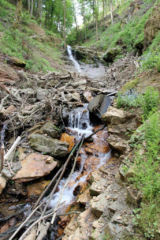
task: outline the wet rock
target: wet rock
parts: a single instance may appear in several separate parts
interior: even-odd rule
[[[118,54],[120,54],[121,51],[120,48],[113,48],[109,50],[107,50],[107,52],[103,55],[103,59],[107,62],[113,62]]]
[[[101,115],[105,113],[110,105],[111,105],[111,98],[109,96],[105,95],[104,94],[104,98],[101,104],[100,108],[100,112],[99,117],[101,117]]]
[[[52,137],[48,137],[38,134],[32,134],[30,138],[30,144],[32,148],[36,150],[41,152],[45,152],[45,153],[55,157],[63,157],[67,155],[68,151],[69,144],[65,142],[60,141],[56,139],[50,138]]]
[[[48,135],[49,136],[53,138],[59,138],[59,132],[60,132],[58,128],[51,122],[50,121],[46,123],[45,123],[41,129],[40,129],[43,133]]]
[[[88,105],[88,109],[91,113],[95,113],[97,110],[97,108],[98,110],[103,100],[104,96],[105,95],[101,94],[99,95],[98,95],[90,101]]]
[[[37,99],[40,101],[44,99],[46,98],[44,97],[47,97],[49,92],[47,91],[49,90],[39,88],[38,90],[37,88]]]
[[[110,105],[111,101],[110,97],[109,97],[106,95],[101,94],[99,95],[98,95],[89,102],[88,109],[91,112],[89,113],[93,113],[100,118],[101,118],[101,115],[105,113]]]
[[[0,194],[1,194],[6,185],[6,179],[1,176],[0,177]]]
[[[121,137],[119,137],[115,135],[110,135],[112,136],[109,136],[107,140],[109,144],[112,147],[121,153],[123,153],[128,150],[129,150],[129,146],[125,140],[120,138]]]
[[[87,143],[90,143],[94,142],[94,139],[91,137],[86,140]]]
[[[47,164],[46,161],[47,158],[50,157],[50,156],[38,154],[36,153],[32,153],[22,161],[21,162],[22,167],[20,171],[11,179],[19,183],[23,182],[27,182],[44,176],[48,174],[57,166],[57,162],[53,161],[51,164]]]
[[[60,141],[65,142],[67,142],[69,145],[68,151],[71,151],[75,143],[75,137],[71,136],[70,137],[67,133],[63,133],[62,135],[61,133]]]
[[[101,153],[108,153],[110,150],[110,148],[107,142],[103,142],[100,140],[98,141],[97,139],[95,142],[88,144],[86,148],[85,149],[86,152],[89,152],[89,148],[91,150],[93,154],[100,152]]]
[[[33,195],[39,195],[43,192],[45,188],[50,182],[51,181],[41,181],[39,182],[31,184],[33,185],[28,185],[27,188],[27,197],[29,197]]]
[[[93,98],[93,97],[91,93],[92,92],[86,91],[83,93],[83,95],[85,102],[89,103]]]

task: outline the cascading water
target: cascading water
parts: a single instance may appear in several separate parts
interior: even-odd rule
[[[68,125],[67,130],[71,133],[72,137],[74,135],[78,140],[83,133],[87,136],[89,136],[93,131],[93,126],[91,126],[89,116],[89,112],[87,108],[87,104],[84,104],[84,107],[80,107],[72,110],[73,111],[69,111],[65,110],[63,113],[63,117],[67,117],[68,114]],[[87,156],[83,147],[82,146],[81,152],[82,150],[81,158],[81,162],[80,169],[72,174],[72,175],[69,186],[65,189],[61,202],[65,202],[65,204],[69,204],[75,200],[74,191],[74,190],[79,184],[80,183],[85,182],[87,177],[92,170],[93,169],[87,170],[86,174],[82,174],[84,167],[84,165],[88,157]],[[96,153],[95,157],[100,160],[99,161],[97,165],[97,168],[103,165],[111,156],[110,150],[109,152],[105,153],[98,152],[98,156]],[[66,179],[62,179],[60,182],[59,187],[58,185],[59,191],[55,194],[54,194],[53,198],[50,204],[50,207],[54,207],[60,195],[60,193],[66,181]],[[94,136],[94,142],[98,141],[97,140],[97,136],[95,134]],[[104,133],[107,133],[107,130],[104,130]]]
[[[75,58],[73,57],[72,50],[71,45],[70,47],[68,44],[67,49],[67,50],[69,58],[73,63],[75,67],[80,74],[81,70],[79,63],[75,60]]]

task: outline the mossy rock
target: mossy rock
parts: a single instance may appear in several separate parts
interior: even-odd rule
[[[13,64],[20,67],[25,67],[26,65],[26,63],[20,59],[16,57],[11,57],[7,59],[7,63]]]
[[[121,88],[121,93],[123,93],[127,91],[128,90],[134,89],[138,84],[139,82],[139,78],[132,80],[123,85],[122,90]]]

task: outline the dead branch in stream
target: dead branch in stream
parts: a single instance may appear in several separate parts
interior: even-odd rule
[[[53,195],[54,194],[61,179],[62,178],[68,164],[70,160],[80,143],[81,143],[82,139],[82,137],[78,142],[73,148],[63,167],[62,170],[62,171],[53,189],[46,199],[45,199],[37,206],[37,203],[36,205],[37,207],[32,210],[32,211],[28,217],[26,219],[18,228],[14,233],[9,239],[9,240],[13,240],[16,235],[22,228],[26,223],[33,215],[42,205],[46,203],[46,204],[40,217],[38,220],[40,219],[40,221],[42,220],[45,215],[45,213],[52,199]]]
[[[34,205],[33,208],[34,210],[38,205],[39,203],[42,199],[46,193],[50,188],[62,170],[63,169],[63,165],[52,179],[48,186],[47,186],[38,199]]]
[[[26,235],[32,228],[33,227],[42,220],[46,219],[51,216],[51,215],[55,213],[55,211],[57,211],[65,205],[60,206],[58,209],[57,209],[51,213],[47,215],[43,216],[42,216],[28,228],[22,235],[19,239],[19,240],[23,240]],[[49,224],[47,224],[47,231],[49,227]],[[42,240],[44,236],[42,234]]]
[[[82,135],[81,141],[79,147],[78,151],[76,155],[72,169],[68,178],[62,190],[59,198],[55,207],[55,211],[58,207],[60,202],[63,195],[64,191],[67,186],[72,175],[75,169],[77,158],[79,154],[81,148],[84,140],[84,136],[86,135]],[[52,226],[55,220],[56,214],[55,212],[52,218],[51,222]]]
[[[0,167],[0,174],[2,172],[4,163],[4,144],[2,144],[0,151],[0,162],[1,160]]]
[[[97,130],[84,139],[84,141],[85,141],[90,138],[98,132],[102,130],[107,126],[105,125],[103,125],[103,127]]]

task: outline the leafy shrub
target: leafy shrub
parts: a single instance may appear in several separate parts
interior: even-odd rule
[[[135,214],[134,222],[135,226],[136,224],[144,234],[144,236],[148,239],[159,239],[158,236],[158,227],[160,223],[159,217],[160,211],[160,203],[159,196],[157,197],[149,202],[150,203],[142,203],[141,209],[138,209],[134,211],[136,213],[136,211],[141,212],[138,214]]]
[[[140,105],[140,100],[141,102],[142,95],[137,93],[133,88],[132,90],[128,90],[124,93],[119,92],[116,99],[117,107],[117,108],[124,107],[124,108],[137,107]]]
[[[141,100],[140,104],[143,111],[144,116],[144,120],[145,118],[146,120],[149,115],[151,113],[155,112],[157,110],[159,103],[159,92],[154,90],[154,88],[152,87],[148,87],[148,88],[143,97]]]
[[[157,113],[152,114],[148,120],[144,123],[142,128],[140,129],[143,133],[143,138],[140,139],[135,148],[135,152],[136,156],[134,164],[134,168],[136,172],[136,174],[131,179],[135,187],[141,191],[143,195],[143,198],[149,200],[149,199],[153,199],[155,196],[160,194],[160,174],[159,170],[160,156],[160,116],[159,112],[155,112]],[[143,144],[145,143],[145,151],[142,156],[139,151],[140,149],[144,148]]]

